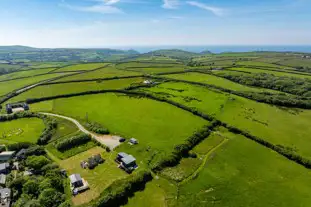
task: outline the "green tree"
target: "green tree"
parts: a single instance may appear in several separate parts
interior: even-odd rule
[[[41,170],[42,167],[50,162],[45,156],[31,156],[27,158],[26,163],[27,166],[37,171]]]
[[[39,196],[39,201],[42,206],[47,207],[58,207],[61,203],[65,201],[64,195],[52,188],[48,188],[50,189],[45,189]]]
[[[38,190],[39,186],[39,185],[36,181],[32,180],[29,180],[24,184],[23,189],[23,194],[26,194],[32,197],[37,197],[39,192]]]

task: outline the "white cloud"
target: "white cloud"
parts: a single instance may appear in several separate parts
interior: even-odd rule
[[[209,6],[205,4],[199,2],[193,1],[187,1],[186,3],[192,6],[193,6],[206,10],[211,12],[215,15],[217,16],[221,16],[225,15],[225,10],[222,8]]]
[[[94,5],[88,6],[79,6],[71,5],[67,3],[64,0],[62,2],[64,3],[60,4],[60,6],[71,10],[85,12],[90,12],[106,14],[111,14],[124,13],[122,10],[117,7],[113,6],[113,4],[115,4],[119,2],[121,0],[105,0],[105,1]]]
[[[166,9],[176,9],[179,5],[180,4],[179,0],[163,0],[163,4],[162,7]]]

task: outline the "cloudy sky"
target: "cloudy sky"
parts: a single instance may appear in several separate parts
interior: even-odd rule
[[[184,45],[298,45],[311,44],[311,0],[174,0],[0,0],[0,45],[24,45],[40,47],[108,47],[125,46]]]

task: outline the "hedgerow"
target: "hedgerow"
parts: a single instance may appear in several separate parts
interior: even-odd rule
[[[83,134],[62,140],[56,143],[55,144],[56,149],[60,151],[65,151],[67,150],[88,142],[91,141],[91,136],[86,134]]]

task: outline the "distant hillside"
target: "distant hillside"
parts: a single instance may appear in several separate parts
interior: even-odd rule
[[[167,50],[160,50],[152,51],[148,53],[144,54],[147,55],[164,56],[179,59],[188,59],[194,56],[198,56],[199,55],[198,53],[190,52],[182,50],[174,49],[171,49]]]
[[[81,62],[93,62],[110,61],[114,61],[129,57],[134,56],[139,54],[136,50],[121,50],[101,48],[97,49],[85,49],[63,48],[55,49],[43,48],[45,49],[39,48],[35,48],[23,46],[0,46],[0,61],[19,62],[24,62],[39,61],[43,62],[50,61],[58,61]]]

